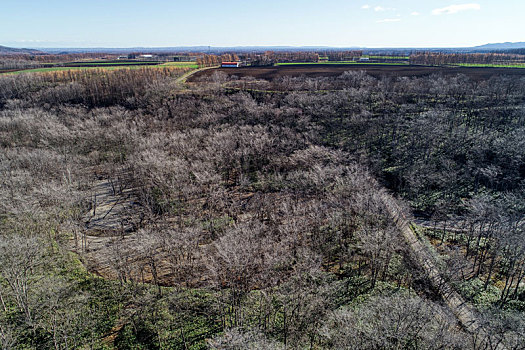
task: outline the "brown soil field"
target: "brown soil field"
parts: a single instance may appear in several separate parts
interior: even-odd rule
[[[447,67],[425,66],[375,65],[328,65],[319,64],[315,65],[294,65],[263,67],[218,68],[199,72],[193,75],[188,81],[195,82],[200,78],[211,75],[216,71],[223,72],[229,75],[234,75],[240,77],[245,77],[249,76],[261,79],[272,80],[279,77],[286,76],[330,77],[340,75],[346,71],[358,71],[362,70],[375,77],[380,77],[384,75],[398,77],[416,77],[437,74],[449,75],[464,74],[475,80],[484,80],[496,75],[525,76],[525,69],[521,68],[491,68],[469,67]]]

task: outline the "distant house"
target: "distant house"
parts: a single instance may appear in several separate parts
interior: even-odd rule
[[[128,56],[120,56],[119,55],[118,60],[123,60],[128,59]]]
[[[139,56],[142,58],[153,58],[153,55],[149,54],[143,54]]]
[[[238,62],[222,62],[221,67],[224,68],[236,68],[240,66],[240,63]]]
[[[364,62],[369,61],[370,61],[370,58],[368,57],[362,57],[358,60],[361,61],[366,61]]]

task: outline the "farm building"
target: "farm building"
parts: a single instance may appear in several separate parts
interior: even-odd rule
[[[240,66],[240,63],[238,62],[222,62],[221,67],[226,68],[235,68]]]

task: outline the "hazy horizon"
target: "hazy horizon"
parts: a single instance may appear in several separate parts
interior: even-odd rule
[[[159,46],[75,46],[55,46],[15,45],[0,43],[1,46],[19,49],[39,49],[43,50],[64,49],[87,49],[91,50],[96,49],[106,50],[115,49],[119,50],[134,49],[151,49],[155,50],[177,48],[206,48],[204,47],[216,48],[295,48],[299,49],[304,48],[310,48],[345,49],[450,49],[470,48],[490,44],[515,43],[515,42],[501,41],[503,42],[491,43],[483,43],[478,45],[458,46],[389,46],[337,46],[315,45],[303,45],[299,46],[289,45],[237,45],[225,46],[203,45],[181,45]]]

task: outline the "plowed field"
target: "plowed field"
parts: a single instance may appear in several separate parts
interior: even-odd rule
[[[295,65],[260,67],[219,68],[203,71],[193,75],[189,81],[196,81],[205,76],[209,76],[218,71],[223,72],[229,75],[235,75],[239,77],[245,77],[249,76],[261,79],[272,80],[284,76],[295,76],[324,77],[337,76],[346,71],[356,71],[363,70],[372,76],[379,77],[384,75],[393,76],[405,76],[412,77],[425,76],[433,74],[453,75],[460,74],[464,74],[476,80],[480,80],[487,79],[496,75],[520,75],[525,77],[525,68],[491,68],[469,67],[449,67],[394,65],[379,65],[367,64],[359,65],[355,64],[347,65],[325,65],[321,64],[309,65]]]

